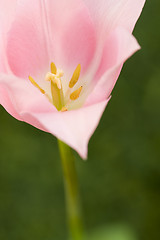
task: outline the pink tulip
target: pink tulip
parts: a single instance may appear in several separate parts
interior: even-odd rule
[[[111,92],[115,84],[125,60],[140,48],[132,33],[135,24],[142,10],[145,0],[52,0],[0,0],[0,103],[12,116],[21,121],[24,121],[42,130],[52,134],[69,145],[79,153],[82,158],[86,158],[88,142],[90,138],[97,126],[110,97]]]

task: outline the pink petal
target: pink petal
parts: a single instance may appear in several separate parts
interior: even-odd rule
[[[101,101],[109,97],[119,75],[124,62],[134,53],[138,50],[140,49],[140,47],[138,43],[134,37],[126,30],[122,28],[117,28],[109,37],[106,41],[105,44],[102,57],[101,60],[98,70],[94,78],[94,82],[93,83],[95,86],[93,91],[87,100],[87,104],[92,104],[98,101]]]
[[[23,118],[30,121],[35,121],[35,119],[40,123],[41,123],[44,128],[55,136],[63,141],[77,151],[82,158],[85,159],[87,158],[87,152],[88,142],[90,138],[95,130],[99,122],[105,108],[109,100],[105,100],[96,104],[76,110],[65,112],[59,112],[53,113],[51,112],[43,114],[44,113],[24,112],[23,114]]]
[[[18,78],[12,75],[0,74],[0,103],[11,115],[19,120],[24,121],[25,121],[22,116],[22,112],[24,111],[31,112],[29,111],[39,112],[43,113],[51,111],[53,112],[56,111],[53,105],[49,103],[48,99],[39,92],[30,82],[23,79]],[[34,122],[29,123],[38,128],[42,129],[41,124],[38,125]]]
[[[13,73],[17,76],[25,78],[31,75],[34,77],[40,72],[46,71],[47,67],[49,67],[49,62],[48,51],[47,47],[48,36],[45,32],[47,27],[44,23],[44,18],[42,14],[42,10],[41,1],[36,0],[32,1],[23,1],[19,0],[17,6],[17,12],[15,20],[13,23],[8,35],[7,52],[8,60]]]
[[[7,61],[5,57],[4,44],[4,42],[2,38],[3,37],[0,37],[0,72],[6,72],[7,68]],[[0,29],[0,36],[3,36],[2,35],[2,29]]]
[[[3,29],[3,33],[7,33],[7,31],[8,31],[13,20],[15,15],[16,6],[17,2],[17,0],[1,0],[0,3],[0,10],[1,8],[0,15],[0,28]]]
[[[54,28],[57,40],[57,44],[56,49],[59,45],[59,53],[57,50],[57,55],[56,57],[58,62],[62,63],[71,69],[76,67],[79,62],[82,67],[82,71],[85,71],[88,67],[94,55],[96,46],[96,35],[93,23],[91,17],[90,19],[89,11],[85,5],[82,0],[61,0],[59,1],[47,1],[46,5],[48,10],[48,15],[51,20],[51,24],[53,22],[55,23]]]
[[[40,71],[43,72],[47,71],[51,61],[54,61],[58,67],[58,65],[63,68],[63,64],[72,67],[72,72],[79,62],[86,68],[90,62],[94,53],[95,43],[95,34],[92,22],[91,21],[87,9],[81,1],[76,1],[72,0],[66,1],[62,0],[58,1],[53,1],[49,0],[45,1],[33,0],[35,1],[21,0],[18,3],[16,18],[9,33],[7,52],[9,63],[14,74],[21,77],[25,78],[29,75],[36,76]]]
[[[10,70],[8,64],[5,51],[6,45],[6,39],[7,33],[10,27],[15,15],[15,11],[17,2],[17,0],[1,0],[0,3],[0,39],[0,72],[7,72]]]
[[[101,1],[93,0],[83,0],[86,5],[90,11],[95,23],[100,30],[110,31],[119,26],[123,27],[127,29],[131,32],[132,31],[145,3],[145,0],[99,0]]]
[[[87,156],[87,150],[88,142],[91,136],[95,130],[99,122],[103,112],[108,102],[108,100],[103,101],[93,105],[76,110],[65,112],[58,112],[54,107],[43,95],[28,82],[14,76],[10,75],[0,74],[0,103],[11,115],[19,120],[24,121],[42,130],[50,133],[57,137],[69,145],[73,148],[79,153],[81,157],[85,159]]]

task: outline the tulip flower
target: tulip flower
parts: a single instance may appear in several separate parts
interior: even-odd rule
[[[111,93],[121,70],[123,64],[127,58],[140,48],[136,40],[132,35],[132,31],[144,4],[144,0],[65,0],[36,0],[32,1],[28,0],[0,0],[0,104],[14,117],[19,120],[30,124],[37,128],[50,133],[63,141],[77,151],[82,158],[86,158],[88,142],[91,136],[95,130],[106,106],[110,98]]]
[[[68,145],[77,151],[83,159],[87,158],[88,142],[98,124],[111,95],[113,89],[125,61],[140,48],[138,43],[132,34],[133,29],[138,18],[142,10],[145,0],[51,0],[0,0],[0,104],[14,117],[44,131],[52,134],[59,139],[59,146],[64,174],[68,214],[72,239],[79,240],[83,238],[81,215],[76,175],[73,156],[71,151]]]

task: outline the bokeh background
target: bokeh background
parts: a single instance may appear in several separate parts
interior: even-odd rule
[[[160,0],[147,1],[141,17],[135,29],[134,34],[142,46],[142,50],[135,54],[125,65],[114,90],[110,101],[98,127],[89,144],[89,157],[87,162],[82,161],[76,153],[76,161],[83,203],[86,227],[89,233],[99,228],[110,229],[115,225],[124,226],[134,233],[133,239],[144,240],[156,240],[160,238],[160,13]],[[61,166],[56,139],[49,134],[40,131],[22,122],[19,122],[13,118],[0,106],[0,239],[7,240],[49,240],[53,239],[58,240],[67,239],[67,230],[65,218],[65,207]]]

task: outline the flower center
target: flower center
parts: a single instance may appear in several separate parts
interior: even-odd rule
[[[77,67],[75,70],[71,79],[69,83],[69,88],[67,92],[69,94],[69,98],[65,98],[63,88],[62,79],[60,79],[64,76],[64,72],[60,69],[57,69],[56,65],[52,62],[51,65],[51,72],[48,72],[45,77],[45,81],[46,81],[50,82],[51,92],[51,97],[37,84],[31,76],[29,76],[29,79],[32,84],[41,91],[42,94],[46,95],[46,96],[52,104],[56,107],[58,111],[67,111],[71,101],[74,101],[78,99],[79,98],[83,87],[81,86],[76,90],[72,92],[71,91],[71,90],[75,85],[78,81],[80,76],[81,66],[79,63]],[[66,101],[65,99],[70,99]]]

